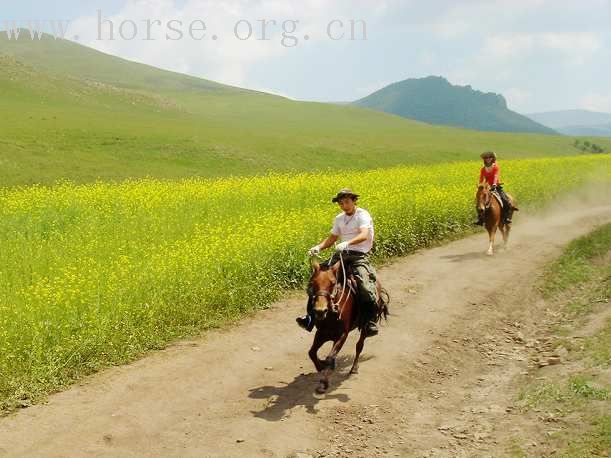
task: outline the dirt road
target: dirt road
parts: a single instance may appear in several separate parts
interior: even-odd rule
[[[546,215],[538,222],[518,213],[509,251],[486,257],[486,236],[480,234],[408,256],[380,269],[380,277],[391,293],[391,318],[378,337],[367,340],[359,375],[346,377],[354,347],[354,335],[345,346],[327,396],[315,397],[316,376],[306,354],[312,336],[297,328],[293,318],[302,311],[305,299],[302,293],[281,302],[234,327],[172,346],[130,365],[109,369],[62,393],[52,396],[47,404],[32,407],[0,420],[0,456],[318,456],[498,456],[503,439],[519,425],[511,415],[508,381],[526,368],[527,361],[521,361],[511,337],[529,322],[533,283],[543,264],[558,254],[566,242],[611,219],[611,206],[576,206],[572,209]]]

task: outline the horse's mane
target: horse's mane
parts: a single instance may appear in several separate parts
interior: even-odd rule
[[[327,264],[326,262],[322,264],[319,264],[319,270],[322,271],[327,271],[332,269],[335,264],[337,264],[337,262],[334,264]]]

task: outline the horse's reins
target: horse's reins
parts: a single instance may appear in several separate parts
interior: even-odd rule
[[[342,269],[343,280],[342,291],[339,300],[335,301],[330,291],[321,290],[317,291],[312,294],[313,297],[325,297],[329,298],[331,304],[334,309],[338,308],[344,298],[345,293],[347,284],[347,279],[343,257],[341,251],[339,253],[340,258],[340,262]]]
[[[492,193],[489,189],[487,192],[486,190],[485,197],[483,213],[485,214],[488,209],[490,208],[491,204]]]
[[[490,208],[492,199],[492,193],[489,189],[486,193],[485,200],[484,212]]]
[[[342,291],[340,297],[340,298],[337,302],[333,303],[333,298],[330,298],[333,307],[338,307],[343,299],[344,294],[346,289],[347,282],[347,278],[345,270],[344,260],[343,259],[342,252],[340,251],[339,253],[341,266],[342,268],[343,282]]]

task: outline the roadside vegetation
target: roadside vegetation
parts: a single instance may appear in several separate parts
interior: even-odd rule
[[[555,449],[554,456],[577,458],[586,457],[608,456],[611,446],[611,317],[609,313],[609,301],[611,294],[611,224],[607,224],[588,235],[580,238],[568,245],[561,257],[549,266],[545,273],[541,288],[546,301],[559,310],[551,338],[551,345],[562,357],[562,364],[544,368],[537,378],[524,386],[519,396],[519,401],[524,412],[536,413],[541,420],[556,427],[546,440],[549,448]],[[511,449],[515,456],[525,456],[526,447],[514,440]]]
[[[148,350],[162,347],[172,340],[237,319],[276,300],[284,289],[301,286],[310,269],[304,252],[329,230],[330,219],[339,211],[329,198],[342,186],[351,186],[363,196],[361,203],[376,216],[376,260],[402,254],[470,231],[474,213],[474,196],[478,162],[375,170],[364,173],[273,175],[258,178],[194,179],[179,181],[130,181],[120,184],[37,186],[0,191],[0,404],[4,410],[34,402],[46,394],[102,367],[130,361]],[[506,162],[505,180],[522,207],[541,205],[584,184],[601,165],[601,157],[580,157]]]

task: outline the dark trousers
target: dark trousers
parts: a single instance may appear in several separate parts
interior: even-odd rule
[[[505,209],[506,208],[511,207],[511,203],[509,198],[503,189],[501,185],[497,185],[496,190],[499,195],[500,196],[503,203]]]
[[[497,185],[496,190],[499,195],[500,196],[503,203],[503,208],[502,212],[504,218],[511,217],[512,213],[513,213],[512,208],[512,204],[509,198],[503,189],[501,185]]]

